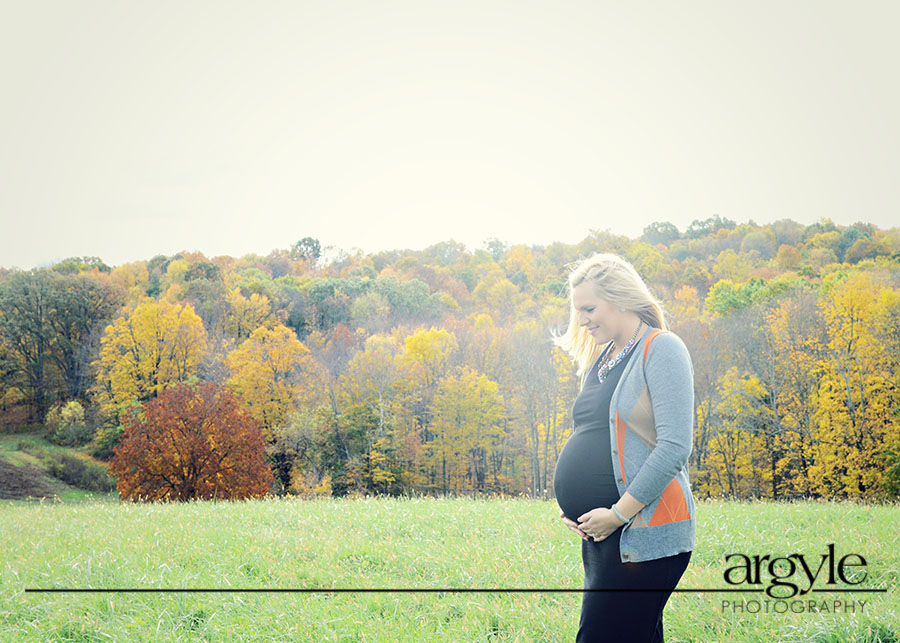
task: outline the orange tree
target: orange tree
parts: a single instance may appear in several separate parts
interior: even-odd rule
[[[123,419],[124,433],[110,465],[110,470],[117,478],[118,492],[123,499],[138,500],[242,499],[264,495],[272,486],[273,476],[265,461],[265,445],[260,428],[250,417],[231,390],[211,383],[181,384],[164,390],[154,399],[144,403],[139,413],[128,414]]]

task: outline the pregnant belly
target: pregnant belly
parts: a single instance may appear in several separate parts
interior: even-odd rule
[[[608,431],[596,430],[581,430],[572,434],[564,445],[557,461],[554,477],[554,488],[557,501],[566,516],[577,522],[579,516],[597,507],[609,507],[619,499],[620,495],[614,479],[609,442]]]

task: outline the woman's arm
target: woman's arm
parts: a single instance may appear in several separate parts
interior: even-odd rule
[[[688,351],[680,338],[671,333],[663,333],[655,338],[648,353],[644,369],[656,427],[657,443],[633,479],[628,482],[627,493],[640,503],[649,504],[659,497],[678,472],[685,466],[692,449],[694,408],[693,403],[693,369]]]
[[[614,505],[619,512],[625,519],[629,520],[639,512],[646,504],[639,501],[626,490],[626,491],[618,501]]]

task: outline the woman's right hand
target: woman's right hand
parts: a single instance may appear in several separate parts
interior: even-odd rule
[[[589,536],[579,528],[577,523],[566,517],[562,509],[560,509],[560,517],[568,528],[577,533],[582,539],[587,540]]]

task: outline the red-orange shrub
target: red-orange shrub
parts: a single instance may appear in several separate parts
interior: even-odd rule
[[[230,390],[212,383],[181,384],[163,391],[154,399],[142,405],[141,412],[123,419],[124,434],[110,465],[110,470],[117,478],[117,488],[122,499],[138,500],[242,499],[263,496],[271,487],[274,477],[265,461],[265,445],[261,431]]]

